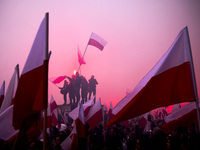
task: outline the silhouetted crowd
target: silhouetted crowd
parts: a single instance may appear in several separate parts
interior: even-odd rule
[[[63,94],[64,102],[64,104],[67,104],[67,97],[69,97],[70,104],[73,104],[78,103],[81,98],[84,104],[88,99],[90,99],[92,95],[96,95],[96,85],[98,85],[98,83],[96,79],[95,79],[93,74],[90,79],[87,82],[87,80],[83,75],[79,75],[78,71],[76,74],[71,76],[72,77],[67,76],[67,78],[69,81],[69,82],[66,80],[65,79],[63,87],[60,87],[60,93]],[[95,98],[94,101],[95,103]]]
[[[136,117],[136,118],[113,125],[109,127],[103,128],[103,122],[99,123],[95,128],[87,132],[87,139],[84,140],[82,145],[80,140],[77,146],[79,150],[200,150],[200,137],[199,133],[197,129],[192,123],[191,127],[180,127],[168,133],[164,132],[160,126],[164,120],[151,120],[151,129],[147,131],[142,127],[141,127],[139,123],[140,117]],[[61,144],[70,134],[73,128],[72,124],[64,124],[62,123],[55,127],[50,128],[50,132],[48,132],[47,147],[46,149],[51,150],[62,150]],[[32,139],[28,141],[25,138],[21,140],[23,141],[16,144],[16,148],[28,150],[42,150],[43,145],[43,141],[38,138],[36,139]],[[1,140],[1,145],[3,150],[12,149],[13,145],[8,142],[3,143]],[[104,119],[108,117],[108,113],[106,111],[105,114]]]

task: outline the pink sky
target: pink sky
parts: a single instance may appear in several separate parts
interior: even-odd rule
[[[125,95],[127,90],[133,90],[138,83],[150,70],[168,49],[171,45],[180,31],[186,26],[188,26],[195,69],[198,92],[200,95],[200,21],[199,17],[200,13],[200,1],[196,0],[191,1],[185,0],[175,0],[171,1],[163,0],[125,0],[98,0],[92,1],[87,0],[69,1],[64,0],[58,1],[40,0],[20,1],[11,0],[9,1],[0,1],[0,71],[0,87],[5,79],[7,88],[16,65],[19,64],[20,70],[20,75],[23,68],[37,31],[41,22],[44,17],[46,12],[49,12],[49,49],[52,53],[49,65],[49,78],[64,75],[71,76],[74,70],[79,68],[77,52],[77,45],[79,45],[82,55],[86,47],[92,31],[105,39],[108,43],[102,52],[93,46],[88,46],[85,56],[86,65],[82,65],[81,72],[88,80],[93,74],[99,83],[97,87],[97,98],[101,97],[102,105],[104,101],[109,106],[111,100],[114,107]],[[52,94],[58,105],[64,103],[62,96],[56,86],[49,82],[49,101]],[[57,86],[62,86],[63,82],[62,83]]]

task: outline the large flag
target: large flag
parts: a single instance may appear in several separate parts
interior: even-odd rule
[[[103,121],[103,114],[101,104],[101,102],[100,97],[95,104],[91,107],[86,119],[86,123],[89,125],[89,129],[87,130],[92,130],[99,122]]]
[[[33,44],[28,57],[27,59],[20,78],[14,101],[13,120],[13,124],[15,128],[15,129],[19,129],[21,127],[23,120],[29,118],[33,115],[38,114],[41,109],[47,108],[47,100],[48,92],[47,94],[48,86],[48,13],[47,13],[41,24],[39,28]]]
[[[179,34],[174,42],[170,48],[154,67],[152,69],[139,83],[132,92],[120,101],[112,111],[116,115],[108,123],[106,126],[132,118],[138,116],[156,108],[160,107],[174,104],[182,102],[189,102],[194,101],[198,99],[196,88],[196,85],[192,57],[188,30],[186,26]]]
[[[0,108],[1,110],[1,106],[4,99],[5,91],[5,81],[4,81],[1,87],[0,92]]]
[[[1,113],[12,104],[12,101],[14,97],[16,90],[19,78],[19,65],[16,65],[15,69],[9,84],[7,89],[5,97],[2,103],[1,110],[0,108],[0,113]]]
[[[83,58],[81,52],[79,48],[79,46],[77,46],[78,52],[78,60],[80,65],[85,64],[86,64],[86,63]]]
[[[13,110],[13,105],[11,105],[0,114],[0,139],[7,140],[11,139],[14,136],[19,132],[19,130],[15,130],[12,124]]]
[[[196,127],[197,125],[198,127],[197,111],[196,107],[196,103],[195,102],[191,102],[186,105],[173,112],[169,115],[165,117],[165,121],[166,123],[162,125],[161,126],[162,129],[166,132],[170,132],[177,128],[178,127],[192,127],[192,123],[194,123]]]
[[[96,34],[92,32],[91,36],[89,40],[88,45],[90,45],[94,46],[102,51],[105,46],[106,46],[107,42],[102,38]]]
[[[92,97],[92,98],[85,103],[83,105],[84,112],[86,117],[87,117],[87,115],[92,104],[94,100],[95,96]],[[77,107],[68,114],[73,120],[76,120],[78,117],[79,107],[81,106],[79,106]]]
[[[52,83],[57,84],[63,81],[67,76],[65,74],[64,76],[54,77],[49,79]]]

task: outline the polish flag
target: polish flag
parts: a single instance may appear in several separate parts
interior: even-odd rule
[[[42,110],[47,107],[48,85],[48,13],[47,13],[41,24],[39,28],[33,44],[28,57],[27,59],[20,78],[19,81],[14,101],[13,118],[13,125],[15,129],[19,129],[21,126],[24,120],[31,117],[32,115],[39,114],[40,110]]]
[[[58,114],[57,109],[58,107],[56,102],[53,97],[52,95],[51,98],[50,102],[51,114],[51,118],[52,116],[51,121],[52,119],[52,124],[53,126],[57,126],[58,124]]]
[[[89,40],[88,45],[90,45],[94,46],[102,51],[105,46],[106,46],[107,42],[102,38],[96,34],[92,32],[91,36]]]
[[[197,95],[195,78],[193,66],[191,50],[189,36],[187,27],[185,27],[179,34],[174,42],[170,48],[165,54],[153,68],[139,83],[132,92],[120,101],[112,111],[115,116],[108,122],[106,126],[125,120],[130,119],[150,111],[156,108],[160,107],[174,104],[182,102],[189,102],[197,100]]]
[[[86,64],[86,63],[83,58],[81,52],[79,48],[79,46],[77,46],[78,52],[78,60],[80,65],[85,64]]]
[[[86,123],[89,125],[89,129],[87,130],[92,130],[99,122],[103,121],[103,116],[102,116],[103,114],[101,104],[101,102],[100,97],[95,104],[91,107],[86,119]]]
[[[78,117],[75,121],[76,129],[78,138],[86,138],[87,136],[86,121],[85,122],[84,109],[82,103],[80,103]]]
[[[19,132],[19,130],[15,130],[12,124],[13,112],[13,105],[10,106],[3,111],[0,115],[0,139],[2,139],[6,141],[10,139],[14,136]]]
[[[4,81],[1,87],[0,92],[0,108],[1,110],[1,106],[4,99],[5,91],[5,81]]]
[[[1,113],[6,109],[12,104],[12,101],[14,97],[16,90],[19,78],[19,66],[18,64],[15,68],[14,72],[11,79],[7,89],[5,97],[2,103],[1,110],[0,108],[0,113]]]
[[[197,109],[196,104],[195,102],[191,102],[186,105],[180,108],[169,115],[165,117],[165,124],[161,125],[161,128],[166,132],[170,132],[172,131],[178,127],[192,127],[192,123],[194,123],[196,127],[197,126],[198,126]]]
[[[78,149],[78,139],[77,135],[76,126],[74,126],[70,134],[60,145],[61,146],[63,150],[74,150]]]
[[[112,114],[113,108],[112,102],[110,102],[110,107],[108,112],[109,120],[111,120],[114,116],[113,112]]]
[[[86,117],[87,117],[87,115],[94,100],[95,96],[92,97],[92,98],[85,103],[83,105],[84,112]],[[77,107],[68,114],[73,120],[76,120],[78,118],[79,106]]]
[[[50,102],[47,109],[47,128],[49,128],[52,126],[50,125],[57,126],[58,124],[58,118],[57,109],[57,105],[52,95],[50,101]],[[44,120],[44,115],[43,118]]]
[[[64,76],[54,77],[49,79],[52,83],[57,84],[63,81],[67,76],[65,74]]]

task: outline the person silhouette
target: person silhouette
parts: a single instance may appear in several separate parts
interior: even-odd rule
[[[69,92],[70,104],[75,103],[75,99],[74,88],[75,77],[73,74],[72,77],[66,77],[68,78],[70,82],[69,83]]]
[[[87,102],[88,89],[89,85],[89,84],[85,77],[81,75],[81,96],[83,103]]]
[[[59,87],[61,95],[62,94],[63,94],[64,104],[65,106],[67,103],[67,94],[69,91],[69,86],[67,81],[65,79],[63,86],[64,87]]]
[[[98,83],[96,79],[95,80],[94,76],[93,74],[89,80],[89,99],[90,99],[92,94],[94,95],[92,96],[96,95],[96,85],[98,85]],[[94,104],[96,99],[97,98],[94,98]]]
[[[76,72],[74,85],[74,89],[75,97],[77,101],[76,100],[77,104],[80,100],[80,88],[81,82],[81,78],[78,72]]]

